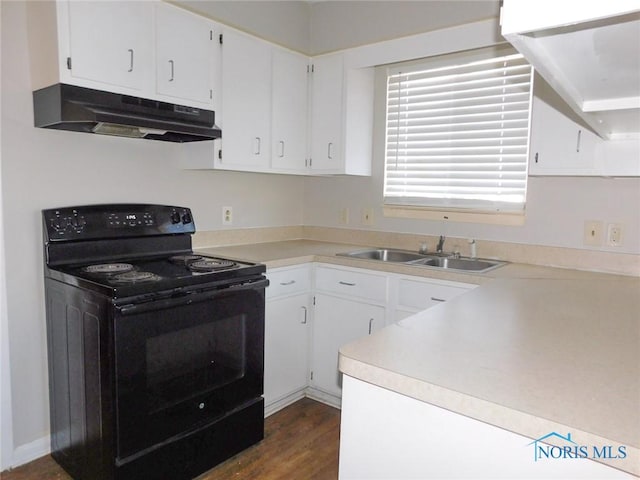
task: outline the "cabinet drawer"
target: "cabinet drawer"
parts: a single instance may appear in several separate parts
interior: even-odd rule
[[[340,269],[322,267],[318,267],[316,271],[316,289],[339,294],[351,297],[356,297],[373,300],[377,303],[386,303],[387,281],[386,276]]]
[[[419,309],[425,309],[438,303],[449,300],[476,287],[470,284],[446,285],[438,283],[422,282],[405,279],[400,279],[398,289],[398,305]]]
[[[268,271],[266,276],[269,278],[270,284],[266,290],[266,298],[272,298],[297,293],[308,291],[310,290],[310,267],[306,265],[292,268],[285,268]]]

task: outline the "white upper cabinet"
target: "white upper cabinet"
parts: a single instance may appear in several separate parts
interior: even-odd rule
[[[530,148],[529,175],[574,176],[589,176],[598,174],[596,159],[596,145],[602,140],[588,129],[570,119],[551,105],[538,98],[534,97],[532,109]]]
[[[609,176],[613,177],[640,176],[640,141],[636,139],[624,140],[603,140],[589,129],[585,123],[546,82],[537,77],[535,83],[531,120],[531,130],[529,154],[529,175],[538,176]]]
[[[59,0],[53,2],[28,2],[27,9],[29,17],[33,90],[59,83],[63,83],[201,108],[213,109],[218,95],[216,79],[219,70],[218,27],[214,22],[163,2],[153,1],[102,1],[98,2]]]
[[[311,126],[312,130],[311,145],[311,170],[329,173],[339,173],[342,162],[342,122],[344,83],[343,54],[334,54],[314,58],[313,63],[311,113]]]
[[[344,54],[338,53],[313,58],[311,106],[311,169],[313,173],[328,174],[340,174],[371,175],[373,115],[373,99],[374,73],[373,68],[349,68],[344,63]]]
[[[601,137],[608,140],[640,139],[640,1],[634,0],[576,2],[572,0],[505,0],[501,12],[502,35],[515,46],[579,116]]]
[[[272,58],[272,112],[271,116],[272,140],[271,167],[277,171],[297,173],[305,173],[307,166],[308,93],[308,78],[309,58],[297,53],[274,47]]]
[[[61,31],[62,37],[67,39],[67,55],[61,55],[62,72],[70,77],[68,82],[94,88],[100,84],[105,84],[140,93],[148,88],[153,79],[153,4],[146,2],[95,2],[74,1],[58,3],[58,14],[63,25],[67,22],[67,28]]]
[[[216,160],[218,168],[237,170],[264,171],[268,170],[271,150],[271,44],[232,29],[225,29],[223,34],[222,51],[222,115],[219,121],[223,132],[222,143],[222,158]]]
[[[214,104],[214,95],[219,96],[214,80],[216,65],[219,65],[219,34],[221,33],[216,24],[202,17],[165,3],[156,3],[156,66],[157,94],[179,99],[189,99],[206,104]]]

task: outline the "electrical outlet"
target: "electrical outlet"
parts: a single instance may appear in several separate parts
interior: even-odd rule
[[[346,208],[342,208],[340,212],[340,223],[344,225],[350,224],[349,223],[349,209],[345,207]]]
[[[593,246],[601,246],[603,243],[603,223],[600,221],[584,221],[584,228],[583,241],[584,245]]]
[[[222,209],[222,225],[232,225],[233,223],[233,208],[230,206],[223,206]]]
[[[369,208],[364,208],[362,211],[362,224],[371,226],[374,225],[374,220],[373,209]]]
[[[622,225],[620,224],[610,223],[612,224],[608,224],[607,233],[607,244],[610,246],[622,246]]]

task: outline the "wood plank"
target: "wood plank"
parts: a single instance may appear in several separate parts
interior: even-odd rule
[[[307,398],[304,398],[267,418],[265,422],[265,439],[261,442],[197,477],[197,480],[226,480],[230,478],[241,480],[278,480],[286,478],[296,478],[308,480],[335,480],[338,476],[338,463],[340,411],[334,408]],[[1,480],[71,480],[70,476],[48,455],[30,463],[7,472],[2,472]]]

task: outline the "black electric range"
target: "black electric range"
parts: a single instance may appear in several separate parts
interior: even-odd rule
[[[78,480],[189,480],[264,438],[263,368],[264,352],[265,265],[193,253],[191,239],[196,228],[190,208],[142,204],[106,204],[43,210],[44,264],[50,392],[51,446],[52,457]]]

